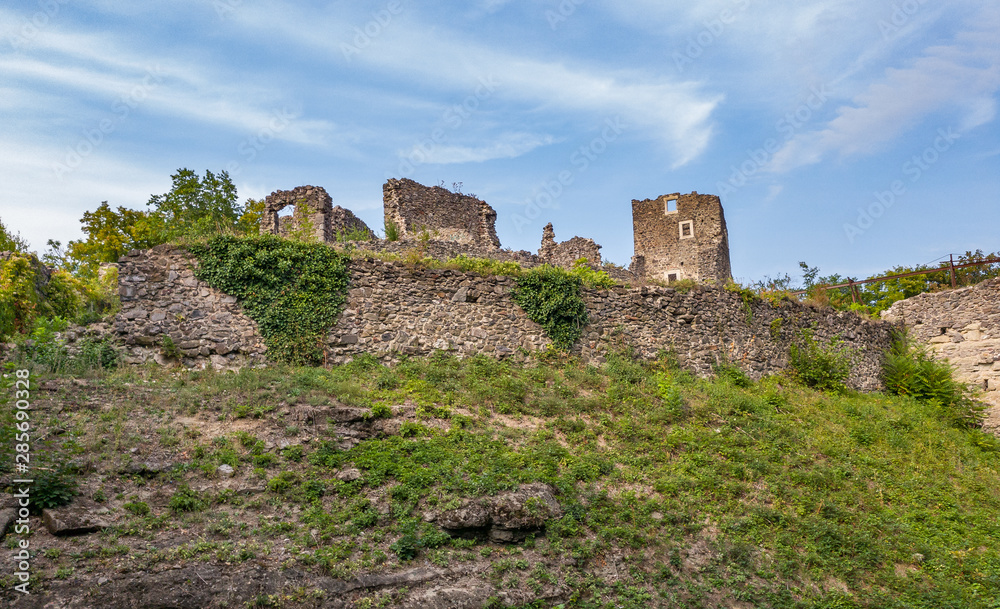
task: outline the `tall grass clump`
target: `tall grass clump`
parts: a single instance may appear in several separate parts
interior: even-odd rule
[[[851,364],[851,351],[839,341],[831,341],[826,346],[815,338],[811,330],[806,329],[801,332],[799,341],[791,345],[789,361],[794,377],[807,386],[822,391],[842,392],[846,390],[846,382],[850,374]]]
[[[914,343],[903,334],[899,334],[887,355],[883,368],[883,378],[886,388],[886,392],[893,395],[910,396],[922,401],[935,403],[952,423],[961,428],[976,428],[982,425],[984,407],[973,399],[969,388],[954,379],[954,369],[949,363],[932,359],[925,346]]]

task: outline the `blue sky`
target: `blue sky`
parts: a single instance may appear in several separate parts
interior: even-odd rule
[[[799,259],[830,272],[862,277],[899,264],[921,263],[971,249],[1000,250],[1000,133],[996,119],[1000,72],[1000,3],[981,0],[806,0],[790,4],[752,0],[475,0],[471,2],[182,0],[125,3],[106,0],[43,0],[0,7],[0,217],[41,251],[49,237],[65,241],[81,237],[79,218],[103,201],[143,210],[150,195],[166,192],[176,169],[230,171],[242,199],[306,184],[319,185],[376,229],[382,227],[381,186],[388,177],[408,177],[429,185],[460,183],[498,210],[497,230],[504,246],[535,251],[545,222],[553,221],[558,241],[577,235],[594,238],[611,261],[627,265],[632,254],[631,200],[695,191],[721,195],[729,228],[733,274],[744,282],[784,272],[797,275]]]

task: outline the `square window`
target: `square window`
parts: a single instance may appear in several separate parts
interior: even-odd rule
[[[665,216],[677,212],[677,199],[675,198],[673,199],[667,199],[665,202],[665,206],[664,210]]]
[[[676,282],[678,278],[677,274],[671,273],[672,274],[668,274],[668,282]]]
[[[694,237],[693,226],[693,221],[685,221],[679,223],[679,239],[686,239]]]

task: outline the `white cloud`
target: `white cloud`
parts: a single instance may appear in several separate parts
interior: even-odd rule
[[[428,25],[405,13],[395,17],[362,47],[354,47],[353,33],[339,39],[330,32],[352,32],[352,24],[313,18],[307,19],[286,6],[280,11],[248,6],[236,16],[247,25],[272,34],[280,33],[288,42],[320,50],[331,62],[389,73],[411,85],[450,90],[467,99],[495,100],[526,105],[528,112],[547,112],[571,120],[593,121],[620,115],[631,132],[657,140],[667,147],[674,167],[684,165],[704,152],[712,135],[712,112],[722,100],[722,95],[703,92],[701,84],[653,75],[645,70],[610,70],[579,63],[573,65],[557,60],[543,61],[485,46],[461,34]]]
[[[30,101],[39,95],[39,89],[46,87],[87,92],[108,98],[107,116],[119,113],[123,101],[132,109],[140,105],[170,116],[200,121],[215,126],[224,126],[249,135],[265,130],[274,139],[321,147],[336,139],[340,145],[351,136],[329,121],[303,118],[301,110],[283,101],[282,96],[276,89],[220,84],[224,81],[199,67],[159,57],[146,56],[132,49],[122,49],[96,35],[63,32],[55,24],[31,41],[33,55],[13,54],[0,56],[0,71],[19,84],[7,86],[23,100],[29,100],[29,109],[38,110]]]
[[[429,149],[417,146],[408,151],[399,152],[402,158],[420,159],[421,163],[434,164],[455,164],[473,162],[482,162],[497,159],[509,159],[518,157],[528,153],[537,148],[553,143],[556,139],[549,135],[542,136],[525,133],[511,133],[502,135],[500,139],[488,145],[474,147],[453,145],[449,146],[439,146]]]
[[[1000,24],[1000,10],[992,7],[983,9],[976,21],[975,29],[961,33],[952,44],[929,47],[906,67],[887,69],[883,76],[854,97],[853,104],[839,108],[835,117],[819,129],[801,133],[792,138],[775,156],[769,167],[770,171],[781,172],[800,166],[818,162],[831,153],[846,156],[871,154],[934,113],[945,113],[963,131],[993,120],[996,114],[995,96],[1000,87],[1000,49],[992,37]]]

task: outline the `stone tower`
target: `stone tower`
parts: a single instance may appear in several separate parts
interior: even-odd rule
[[[726,281],[731,278],[731,270],[727,228],[719,196],[703,195],[693,192],[685,195],[676,193],[662,196],[656,199],[632,200],[632,209],[635,253],[631,269],[637,276],[666,281],[689,279],[704,282]]]

